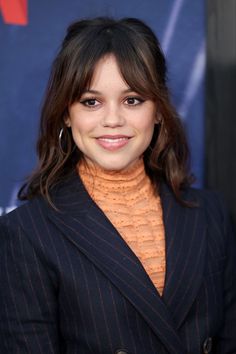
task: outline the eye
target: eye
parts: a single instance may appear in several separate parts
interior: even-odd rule
[[[95,107],[99,105],[99,103],[96,98],[86,98],[88,99],[84,99],[79,102],[85,106],[90,107],[92,108]]]
[[[125,104],[126,104],[130,106],[135,106],[140,104],[144,102],[144,100],[140,97],[128,97],[127,99],[126,97]]]

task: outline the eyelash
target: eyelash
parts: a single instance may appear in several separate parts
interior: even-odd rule
[[[139,102],[134,104],[129,104],[127,103],[128,106],[132,107],[132,106],[134,107],[143,103],[145,100],[138,96],[129,96],[131,97],[126,97],[124,101],[124,102],[130,100],[130,99],[132,100],[136,100]],[[80,101],[80,103],[89,108],[94,108],[99,105],[94,104],[96,105],[89,105],[88,103],[92,101],[100,102],[94,97],[90,97],[92,98],[87,98]]]
[[[95,98],[90,97],[92,98],[87,98],[80,101],[80,103],[87,107],[92,108],[97,106],[95,105],[89,105],[88,102],[91,101],[97,101],[97,99]]]
[[[129,105],[131,106],[135,106],[143,103],[144,101],[145,100],[138,96],[129,96],[131,97],[127,97],[125,101],[130,100],[128,99],[136,100],[139,102],[135,104],[133,104]]]

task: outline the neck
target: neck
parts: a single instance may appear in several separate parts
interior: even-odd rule
[[[106,170],[101,167],[97,165],[90,166],[83,160],[78,164],[77,169],[86,188],[91,196],[97,193],[97,191],[105,193],[103,194],[116,193],[123,194],[132,193],[139,194],[145,189],[153,189],[151,182],[148,176],[146,175],[143,158],[141,158],[128,168],[121,170],[117,171],[111,170]]]

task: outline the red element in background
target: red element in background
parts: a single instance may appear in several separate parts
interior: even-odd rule
[[[7,24],[22,25],[27,25],[28,23],[28,0],[0,0],[0,13],[1,11],[3,17],[3,21]]]

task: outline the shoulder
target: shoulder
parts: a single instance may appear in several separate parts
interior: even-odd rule
[[[186,192],[190,200],[193,199],[198,203],[200,209],[202,210],[209,233],[211,233],[214,239],[220,239],[223,243],[227,240],[235,238],[232,231],[232,224],[230,219],[230,215],[224,199],[222,195],[218,192],[214,191],[201,189],[189,188]]]
[[[192,188],[188,188],[185,193],[187,193],[188,197],[189,200],[193,199],[199,206],[204,212],[209,220],[213,221],[218,224],[226,222],[229,222],[229,215],[227,207],[225,201],[223,197],[219,192],[212,190]]]
[[[226,259],[230,258],[235,259],[236,255],[236,236],[234,231],[232,227],[232,223],[229,212],[223,197],[219,192],[214,191],[197,189],[193,188],[189,188],[187,192],[188,196],[194,198],[199,204],[198,210],[200,208],[202,216],[203,216],[199,222],[204,222],[206,230],[205,236],[206,235],[207,244],[209,248],[208,257],[215,256],[212,258],[217,258]],[[234,268],[236,273],[236,267]]]
[[[180,191],[180,200],[184,201],[182,203],[176,200],[173,192],[169,186],[165,184],[161,184],[161,197],[164,197],[173,200],[181,206],[186,210],[192,210],[192,212],[197,212],[200,208],[204,213],[208,214],[208,213],[217,215],[218,216],[224,214],[225,210],[225,205],[224,201],[222,197],[218,192],[206,189],[201,189],[193,187],[186,187]]]
[[[0,227],[5,228],[13,229],[17,229],[21,224],[23,225],[28,223],[31,219],[32,214],[38,214],[39,217],[39,212],[47,209],[48,207],[46,202],[43,198],[39,197],[36,197],[36,198],[23,204],[12,211],[0,217]]]
[[[48,224],[47,217],[48,211],[48,207],[46,202],[42,197],[37,197],[30,201],[29,201],[15,209],[9,213],[5,215],[0,217],[0,248],[9,247],[20,247],[26,244],[30,244],[35,249],[40,249],[41,242],[40,235],[46,240],[46,236]]]
[[[0,258],[4,256],[4,252],[10,255],[18,255],[19,260],[23,257],[27,257],[33,263],[32,257],[48,267],[51,267],[50,259],[55,235],[58,229],[50,222],[50,218],[48,216],[50,212],[50,207],[44,198],[37,197],[30,201],[26,202],[26,203],[0,218]]]
[[[207,212],[214,213],[218,214],[225,210],[226,206],[224,200],[222,196],[219,192],[214,191],[205,189],[201,189],[190,187],[185,189],[182,193],[183,200],[186,200],[190,202],[203,209]]]

